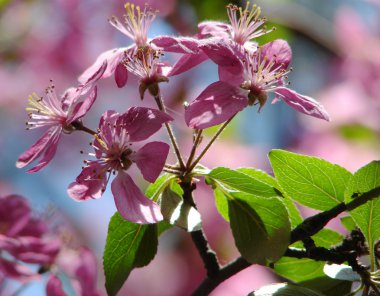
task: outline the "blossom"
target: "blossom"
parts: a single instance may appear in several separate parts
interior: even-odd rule
[[[134,143],[145,140],[160,129],[163,124],[171,120],[171,117],[157,110],[140,107],[133,107],[123,114],[119,114],[114,111],[108,111],[103,114],[100,121],[98,132],[93,143],[97,160],[88,161],[80,174],[68,189],[69,196],[78,201],[100,198],[106,187],[111,174],[117,174],[116,178],[112,181],[111,190],[114,197],[116,206],[120,214],[127,220],[138,223],[154,223],[163,219],[157,204],[145,197],[126,171],[135,163],[147,181],[154,182],[162,170],[169,151],[169,145],[162,142],[149,142],[137,151],[132,147]]]
[[[170,67],[158,61],[161,55],[161,51],[156,51],[149,48],[138,50],[136,54],[130,55],[124,59],[123,63],[127,70],[140,78],[139,89],[141,100],[143,99],[145,91],[148,89],[153,96],[157,96],[159,93],[158,83],[163,82],[168,82],[169,80],[167,76],[169,71],[170,71]]]
[[[295,110],[311,116],[329,121],[329,116],[323,107],[313,99],[309,97],[301,95],[287,87],[284,82],[290,70],[286,70],[291,60],[291,51],[289,46],[286,41],[281,40],[277,40],[260,47],[258,51],[253,53],[245,52],[245,58],[241,60],[231,48],[223,47],[223,50],[215,49],[215,43],[206,50],[214,50],[224,53],[216,60],[219,66],[219,78],[220,80],[208,86],[185,110],[185,118],[186,122],[191,128],[202,129],[222,123],[249,105],[259,104],[261,110],[267,99],[268,93],[274,92],[276,96],[273,103],[281,99],[287,104]]]
[[[0,197],[0,251],[8,253],[6,257],[0,257],[0,273],[4,274],[9,277],[22,281],[34,279],[39,276],[25,266],[21,265],[20,261],[27,263],[33,263],[43,265],[49,265],[54,261],[61,247],[61,242],[56,239],[52,239],[44,237],[47,232],[47,226],[42,220],[36,219],[31,217],[31,211],[29,205],[23,197],[16,195],[9,195],[4,197]]]
[[[26,122],[28,130],[41,127],[49,127],[47,131],[32,146],[19,156],[16,165],[19,169],[25,167],[38,158],[41,157],[38,163],[32,168],[27,171],[33,173],[37,172],[46,166],[52,159],[56,152],[60,138],[63,133],[70,133],[75,130],[74,124],[86,114],[91,107],[95,100],[97,95],[97,88],[93,85],[102,75],[107,65],[104,62],[90,78],[83,84],[76,88],[71,88],[66,91],[64,95],[60,98],[56,95],[55,88],[53,84],[46,88],[44,96],[40,97],[35,93],[29,96],[29,103],[30,107],[28,107],[30,121]],[[82,96],[86,96],[83,100],[78,102]]]
[[[114,16],[109,19],[110,24],[133,41],[133,44],[127,47],[115,48],[104,52],[99,55],[93,65],[86,69],[78,79],[82,83],[92,76],[102,63],[107,62],[108,66],[101,78],[108,78],[115,73],[115,82],[119,88],[124,87],[128,79],[128,70],[123,66],[123,62],[126,57],[136,54],[138,49],[150,47],[154,50],[159,49],[165,51],[179,53],[199,53],[199,42],[197,39],[188,37],[178,37],[162,35],[149,40],[148,37],[148,30],[157,14],[146,4],[142,10],[139,6],[129,3],[125,3],[126,14],[124,16],[124,25],[120,22],[118,18]]]

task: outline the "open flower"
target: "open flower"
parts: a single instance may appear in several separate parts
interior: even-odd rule
[[[154,182],[161,172],[164,166],[169,150],[169,145],[162,142],[149,142],[136,151],[132,144],[145,140],[160,129],[163,124],[172,120],[170,116],[157,110],[140,107],[133,107],[123,114],[119,114],[114,111],[108,111],[104,113],[100,120],[98,132],[93,143],[97,160],[88,161],[80,174],[68,189],[68,195],[78,201],[100,198],[106,187],[111,174],[118,174],[112,182],[111,188],[115,201],[116,206],[120,214],[127,220],[138,223],[154,223],[163,219],[158,205],[144,196],[127,172],[131,165],[135,163],[147,181]]]
[[[55,154],[62,133],[70,133],[75,130],[74,123],[83,117],[91,107],[95,100],[97,95],[97,90],[95,83],[102,75],[107,65],[105,61],[97,70],[85,83],[76,88],[69,88],[62,97],[58,98],[53,84],[46,88],[44,96],[40,97],[34,93],[29,96],[29,105],[31,106],[26,109],[29,113],[30,121],[26,122],[27,130],[42,127],[50,127],[32,146],[19,156],[16,165],[19,169],[25,167],[38,158],[41,157],[40,161],[32,168],[26,172],[33,173],[37,172],[46,166],[51,161]],[[86,96],[83,100],[79,101],[82,96]]]
[[[184,53],[195,53],[199,52],[199,42],[197,39],[188,37],[178,37],[162,35],[149,40],[148,37],[148,30],[157,13],[147,5],[142,9],[138,6],[130,3],[125,4],[126,13],[124,16],[124,25],[114,16],[109,19],[109,23],[122,33],[132,40],[133,44],[127,47],[115,48],[101,53],[93,64],[79,77],[79,81],[83,83],[85,81],[94,74],[101,64],[107,61],[108,66],[102,77],[103,78],[110,77],[114,72],[116,85],[121,88],[126,85],[128,78],[128,71],[123,65],[124,58],[136,54],[138,49],[150,47],[155,50],[160,49],[167,52]]]
[[[213,83],[206,88],[185,110],[185,118],[186,122],[191,128],[202,129],[219,124],[226,121],[238,112],[242,110],[249,105],[259,104],[261,110],[267,99],[268,93],[273,92],[276,96],[274,102],[281,99],[295,110],[314,117],[322,119],[329,120],[329,116],[323,107],[313,99],[309,97],[301,95],[286,87],[284,81],[288,72],[287,68],[291,59],[291,51],[286,41],[281,40],[277,40],[261,47],[257,52],[252,53],[246,52],[244,60],[237,57],[232,49],[228,48],[223,48],[223,55],[217,61],[219,66],[219,77],[220,81]],[[211,49],[208,50],[214,50],[214,44]]]

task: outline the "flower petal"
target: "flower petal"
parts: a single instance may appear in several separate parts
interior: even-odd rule
[[[218,81],[208,86],[185,110],[185,120],[188,126],[195,129],[203,129],[225,122],[235,114],[245,108],[248,103],[247,95],[243,94],[239,89],[224,82]]]
[[[286,69],[289,65],[291,61],[292,57],[292,52],[290,47],[288,43],[284,40],[279,39],[272,42],[270,42],[266,44],[261,47],[261,55],[262,57],[266,56],[268,59],[268,63],[275,59],[275,63],[273,67],[274,68],[280,66],[282,67],[280,68]]]
[[[96,294],[97,272],[97,264],[96,259],[94,255],[88,248],[82,247],[79,251],[79,263],[75,271],[75,277],[79,282],[81,287],[82,295],[91,295],[91,296]]]
[[[285,102],[287,104],[295,110],[308,115],[328,121],[330,121],[330,118],[327,112],[322,105],[310,97],[301,95],[294,91],[284,87],[279,87],[274,90]]]
[[[116,66],[115,73],[115,81],[118,87],[121,88],[125,86],[128,80],[128,72],[126,68],[123,64],[119,64]]]
[[[0,272],[4,274],[5,274],[5,276],[16,280],[24,283],[32,280],[36,280],[40,278],[40,275],[37,274],[25,266],[0,258]]]
[[[63,289],[62,286],[61,282],[58,277],[57,277],[53,274],[52,273],[49,277],[49,278],[46,285],[46,295],[49,296],[66,296],[66,294]]]
[[[208,56],[203,52],[201,52],[197,54],[186,54],[182,55],[178,61],[174,64],[171,70],[167,75],[167,77],[174,76],[180,74],[189,70],[200,64],[208,59]]]
[[[76,181],[70,184],[67,191],[70,197],[77,201],[83,201],[91,199],[96,199],[100,198],[104,191],[106,187],[107,183],[107,169],[103,166],[96,162],[90,162],[82,171],[76,179]]]
[[[140,107],[130,107],[126,113],[122,114],[122,122],[123,126],[129,134],[129,141],[134,142],[145,140],[156,132],[161,128],[163,124],[172,120],[172,118],[167,114],[155,109]]]
[[[23,228],[27,226],[30,219],[30,213],[31,211],[26,199],[21,196],[17,195],[9,195],[4,197],[0,197],[0,224],[6,227],[2,231],[2,233],[7,236],[12,237],[16,236]]]
[[[97,95],[97,87],[95,86],[92,92],[85,98],[83,102],[78,103],[74,108],[74,109],[71,114],[72,114],[72,117],[66,121],[69,123],[71,123],[83,117],[89,110],[92,106],[96,99]]]
[[[151,40],[151,44],[152,43],[166,52],[185,53],[189,54],[190,53],[194,54],[199,52],[200,51],[199,47],[201,43],[201,41],[197,39],[190,37],[178,37],[163,35],[155,37]]]
[[[60,137],[62,133],[62,128],[60,125],[56,130],[52,135],[52,136],[49,140],[48,144],[46,145],[46,149],[43,154],[37,165],[26,171],[29,173],[35,173],[39,171],[43,168],[52,160],[55,155],[58,145]]]
[[[122,171],[119,171],[118,175],[113,181],[111,185],[111,189],[114,197],[116,206],[120,214],[127,220],[136,223],[148,224],[149,223],[156,223],[164,219],[160,211],[160,207],[155,203],[143,195],[143,194],[133,181],[129,175]]]
[[[168,144],[161,142],[150,142],[141,148],[134,154],[132,159],[136,164],[140,170],[144,177],[144,179],[152,183],[154,182],[162,171],[165,164],[166,159],[168,155],[170,147]]]
[[[96,73],[98,73],[105,61],[107,66],[101,77],[102,78],[106,78],[110,76],[114,73],[117,66],[124,57],[124,52],[132,48],[115,48],[102,53],[101,53],[93,64],[81,74],[78,80],[80,83],[85,84],[93,78],[91,77],[96,77]]]
[[[216,21],[205,21],[198,24],[198,37],[201,39],[211,37],[216,37],[230,39],[231,25],[222,22]]]

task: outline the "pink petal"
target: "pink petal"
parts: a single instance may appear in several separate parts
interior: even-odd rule
[[[108,67],[108,63],[107,59],[105,60],[103,60],[103,62],[98,64],[99,67],[94,69],[95,70],[91,76],[87,76],[87,80],[85,81],[83,81],[83,83],[82,87],[84,87],[84,88],[89,85],[91,85],[96,82],[103,77],[105,72]]]
[[[57,131],[57,127],[54,126],[49,129],[29,148],[22,154],[19,157],[16,163],[16,167],[18,168],[22,168],[26,166],[38,158],[49,144],[51,140],[51,139]]]
[[[208,57],[205,53],[201,52],[197,54],[185,54],[181,56],[179,60],[175,63],[171,70],[167,75],[167,77],[174,76],[180,74],[189,70],[200,64],[208,59]]]
[[[122,171],[119,171],[118,175],[113,181],[111,185],[111,189],[114,197],[116,206],[120,214],[127,220],[136,223],[146,224],[151,223],[156,223],[164,219],[160,211],[160,207],[155,203],[143,195],[143,194],[133,181],[129,175]]]
[[[75,278],[79,281],[82,291],[82,295],[93,295],[94,290],[96,289],[97,277],[97,263],[96,259],[94,255],[88,248],[82,247],[80,250],[79,259],[78,257],[79,263],[75,271]]]
[[[61,281],[53,274],[52,273],[49,277],[46,287],[46,296],[66,296],[66,294],[63,289],[62,286]]]
[[[228,24],[222,22],[214,21],[206,21],[198,24],[198,34],[199,38],[201,38],[216,37],[229,39],[230,38],[231,26]]]
[[[29,222],[18,234],[18,236],[30,236],[40,238],[48,231],[48,227],[45,221],[37,219],[38,218],[31,218],[30,217]]]
[[[30,219],[30,213],[31,211],[26,199],[21,196],[17,195],[8,195],[0,198],[0,224],[6,227],[2,231],[2,233],[9,237],[13,237],[21,231],[27,226]]]
[[[188,37],[180,37],[168,36],[162,35],[164,36],[158,36],[152,39],[151,42],[152,43],[163,50],[163,51],[168,52],[182,53],[189,54],[189,53],[194,54],[199,52],[199,45],[201,44],[200,40],[194,38]]]
[[[236,73],[231,72],[231,68],[218,66],[218,70],[219,80],[223,82],[225,82],[231,85],[239,88],[244,79],[241,73],[236,74]],[[234,69],[233,67],[232,70]]]
[[[68,123],[71,123],[83,117],[89,110],[92,106],[96,99],[97,95],[97,87],[95,86],[92,92],[85,98],[83,102],[78,103],[75,107],[72,113],[72,118],[68,119]]]
[[[245,108],[248,103],[247,95],[243,94],[240,89],[223,82],[219,81],[208,86],[185,110],[185,120],[188,126],[195,129],[203,129],[225,122],[235,114]]]
[[[156,132],[161,128],[163,124],[172,120],[170,116],[162,112],[155,109],[140,107],[130,107],[127,112],[122,115],[122,119],[123,127],[128,131],[131,142],[135,142],[145,140]]]
[[[26,171],[29,173],[35,173],[39,171],[47,165],[53,158],[56,152],[61,135],[62,131],[62,127],[60,125],[56,130],[52,135],[52,136],[49,140],[48,144],[46,145],[46,149],[41,158],[37,164],[37,165]]]
[[[133,160],[141,171],[144,177],[144,179],[152,183],[154,182],[162,171],[167,157],[169,152],[170,147],[168,144],[161,142],[150,142],[138,150],[134,156],[133,154]]]
[[[101,77],[102,78],[106,78],[110,76],[114,73],[117,66],[124,57],[124,52],[131,48],[116,48],[107,51],[100,54],[96,60],[93,65],[86,69],[78,79],[80,83],[85,84],[93,77],[98,73],[105,61],[107,66]]]
[[[275,60],[276,62],[274,66],[272,67],[276,67],[281,66],[281,68],[286,69],[289,65],[291,61],[292,57],[292,54],[291,49],[288,43],[284,40],[279,39],[272,42],[266,44],[261,47],[261,55],[262,57],[266,56],[268,58],[268,62]]]
[[[327,112],[322,105],[310,97],[301,95],[294,91],[284,87],[279,87],[274,90],[285,102],[287,104],[295,110],[308,115],[328,121],[330,121],[330,118]]]
[[[32,280],[36,280],[40,278],[40,276],[28,268],[15,262],[11,262],[4,259],[0,258],[0,273],[1,273],[5,274],[7,278],[8,277],[22,282],[28,282]]]
[[[218,65],[225,68],[232,73],[236,75],[241,74],[243,70],[243,66],[242,62],[244,59],[244,48],[237,44],[224,39],[214,38],[210,38],[205,44],[201,46],[202,49],[209,58]]]
[[[77,201],[85,201],[91,199],[97,199],[101,197],[106,187],[107,183],[107,168],[100,164],[96,162],[90,162],[82,171],[76,179],[76,181],[70,184],[67,191],[70,197]]]
[[[128,80],[128,72],[126,68],[123,64],[118,64],[115,70],[115,81],[118,87],[121,88],[125,86]]]
[[[107,145],[111,145],[113,141],[113,127],[119,119],[120,115],[120,114],[113,110],[108,110],[102,114],[99,124],[99,130],[101,131],[102,139],[102,140],[106,142]],[[98,157],[99,158],[102,153],[104,149],[102,145],[97,141],[95,139],[94,144],[98,149],[96,149],[96,157]]]

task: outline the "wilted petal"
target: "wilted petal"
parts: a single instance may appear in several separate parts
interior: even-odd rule
[[[289,66],[290,63],[292,58],[292,54],[291,49],[288,43],[284,40],[279,39],[274,41],[266,44],[261,47],[261,56],[264,57],[266,56],[268,58],[268,62],[275,61],[274,68],[280,66],[285,69]]]
[[[161,128],[163,124],[172,120],[172,118],[167,114],[155,109],[140,107],[130,107],[127,112],[122,115],[122,122],[125,129],[129,134],[129,141],[134,142],[145,140],[156,132]]]
[[[162,35],[164,36],[158,36],[152,39],[151,42],[152,43],[166,52],[184,53],[186,54],[193,53],[191,54],[197,53],[200,51],[199,47],[201,43],[201,41],[197,39],[189,37],[180,37],[168,36]]]
[[[46,289],[46,295],[49,296],[66,296],[66,294],[63,289],[62,286],[61,281],[53,274],[51,274],[47,282]]]
[[[134,154],[132,159],[137,165],[146,180],[152,183],[154,182],[162,171],[167,157],[169,152],[170,147],[168,144],[161,142],[150,142],[141,148]]]
[[[185,120],[188,126],[195,129],[203,129],[225,122],[235,114],[245,108],[248,103],[247,95],[241,93],[239,89],[221,81],[218,81],[208,86],[185,110]]]
[[[97,95],[97,87],[95,86],[92,92],[85,98],[83,102],[78,103],[75,107],[72,113],[72,118],[68,119],[69,124],[70,123],[75,121],[83,117],[89,110],[92,106],[96,99]]]
[[[115,73],[115,81],[118,87],[121,88],[125,86],[128,80],[128,72],[126,68],[123,64],[119,64],[116,66]]]
[[[21,196],[15,195],[9,195],[4,197],[0,197],[0,225],[6,226],[1,231],[5,236],[13,237],[21,231],[27,226],[30,219],[30,213],[31,211],[26,199]]]
[[[105,62],[107,66],[101,77],[102,78],[106,78],[110,76],[114,73],[117,66],[124,57],[124,52],[131,48],[117,48],[106,51],[100,54],[96,60],[93,65],[91,65],[87,70],[86,69],[78,79],[79,83],[85,84],[93,78],[91,77],[95,77],[99,70]]]
[[[167,75],[168,77],[177,75],[187,71],[191,69],[200,64],[208,59],[208,56],[203,52],[201,52],[197,54],[186,54],[182,55],[178,61],[174,64],[171,70]]]
[[[112,192],[114,197],[116,206],[120,214],[127,220],[136,223],[148,224],[149,223],[156,223],[164,219],[163,218],[158,205],[143,195],[143,194],[133,181],[129,175],[122,171],[119,171],[117,177],[113,181],[111,187]]]
[[[314,117],[330,121],[330,118],[327,112],[322,105],[310,97],[301,95],[294,91],[284,87],[279,87],[274,90],[285,102],[287,104],[295,110]]]
[[[55,155],[58,145],[59,141],[62,131],[62,127],[60,126],[58,127],[54,127],[55,131],[50,138],[49,141],[46,146],[46,149],[41,158],[37,164],[37,165],[26,171],[29,173],[35,173],[39,171],[43,168],[52,160]]]
[[[199,38],[217,37],[222,38],[227,38],[227,39],[231,38],[230,35],[231,29],[231,25],[222,22],[214,21],[206,21],[198,24],[198,34]]]
[[[105,167],[96,162],[90,162],[82,171],[76,179],[76,181],[70,184],[67,191],[70,197],[77,201],[83,201],[91,199],[96,199],[100,198],[107,185],[107,171]]]

